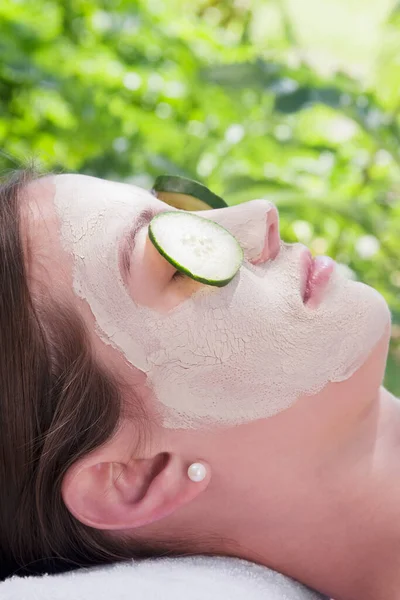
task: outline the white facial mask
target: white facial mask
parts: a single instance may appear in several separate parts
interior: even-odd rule
[[[140,209],[160,202],[140,188],[77,175],[56,176],[55,206],[61,221],[61,243],[74,259],[74,292],[89,304],[97,322],[97,333],[102,340],[121,352],[131,364],[147,373],[148,383],[160,405],[164,428],[191,428],[209,424],[235,425],[274,415],[290,407],[301,394],[316,394],[329,382],[337,382],[347,379],[362,365],[390,322],[390,312],[382,296],[369,286],[345,279],[336,271],[332,276],[322,302],[316,310],[304,306],[300,293],[301,277],[299,244],[283,244],[277,259],[258,265],[244,264],[231,282],[223,288],[205,286],[166,315],[135,304],[123,283],[118,264],[118,244],[128,222],[133,224]]]

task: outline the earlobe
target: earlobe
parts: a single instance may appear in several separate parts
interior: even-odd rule
[[[99,450],[98,456],[94,453],[86,457],[71,467],[64,478],[62,489],[63,500],[73,516],[84,524],[98,529],[115,530],[141,527],[166,517],[192,500],[207,488],[210,478],[210,466],[201,459],[205,469],[205,477],[201,480],[188,478],[189,463],[174,453],[160,453],[148,459],[133,459],[127,463],[105,461],[107,451],[103,448]]]

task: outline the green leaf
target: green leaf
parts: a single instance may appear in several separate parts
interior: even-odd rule
[[[340,104],[342,95],[341,91],[333,87],[319,88],[302,87],[290,93],[277,95],[275,102],[275,110],[288,114],[297,112],[314,104],[321,103],[336,108],[340,107]]]

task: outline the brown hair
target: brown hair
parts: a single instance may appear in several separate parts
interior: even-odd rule
[[[92,354],[85,325],[73,307],[56,303],[48,293],[39,301],[30,295],[21,232],[20,202],[24,189],[36,174],[31,169],[18,172],[0,186],[0,375],[1,379],[0,404],[0,580],[13,574],[21,575],[60,572],[80,567],[137,558],[198,553],[210,554],[210,543],[198,543],[188,552],[187,543],[176,538],[169,543],[145,542],[122,536],[118,537],[84,525],[72,516],[62,500],[61,487],[64,475],[73,463],[107,441],[117,431],[123,409],[120,382],[114,373],[105,371]],[[136,452],[141,448],[146,434],[144,409],[137,397],[133,417],[138,422]]]

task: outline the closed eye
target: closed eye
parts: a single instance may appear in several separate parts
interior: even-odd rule
[[[184,273],[180,272],[182,271],[177,270],[172,277],[173,281],[174,280],[178,279],[183,278],[185,277]]]

